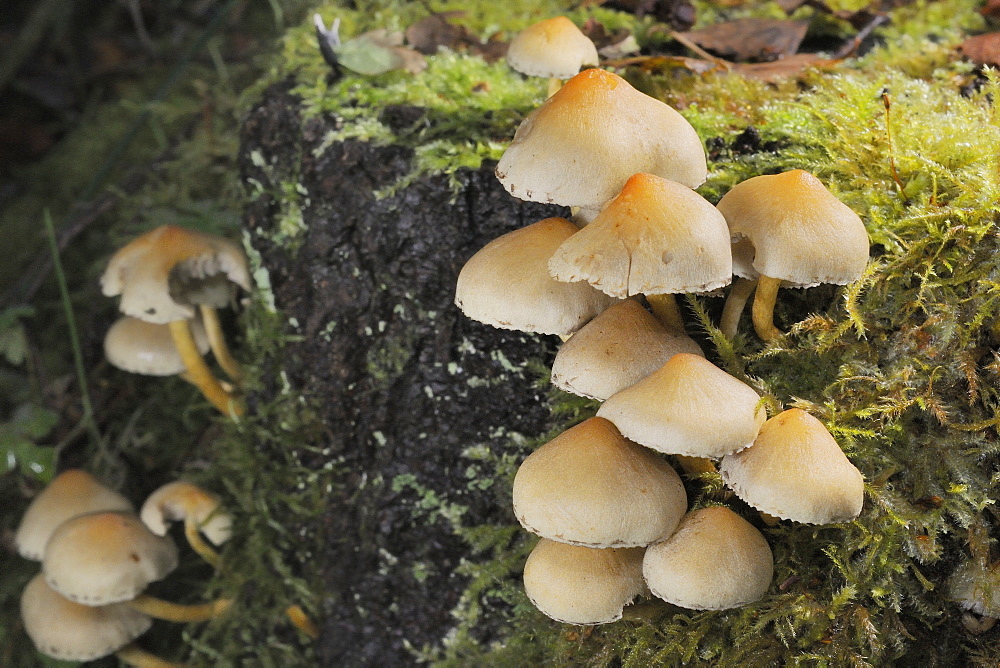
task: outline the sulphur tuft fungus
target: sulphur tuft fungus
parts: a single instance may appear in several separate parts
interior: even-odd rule
[[[538,22],[521,31],[509,44],[506,57],[507,62],[512,69],[530,76],[549,78],[548,94],[551,95],[560,88],[562,81],[577,74],[582,67],[599,65],[599,56],[595,45],[574,23],[564,16],[560,16]]]
[[[176,346],[168,325],[152,323],[128,316],[124,316],[116,321],[105,335],[104,344],[105,357],[113,366],[131,373],[154,376],[168,376],[186,373],[186,366]],[[200,354],[205,355],[210,348],[204,326],[195,318],[190,325],[196,348]]]
[[[140,519],[155,535],[164,536],[167,532],[169,522],[183,520],[186,538],[193,549],[212,566],[218,568],[220,561],[218,553],[201,538],[202,533],[216,546],[225,543],[230,538],[232,521],[229,514],[221,510],[219,497],[187,481],[175,481],[162,486],[147,498],[140,511]]]

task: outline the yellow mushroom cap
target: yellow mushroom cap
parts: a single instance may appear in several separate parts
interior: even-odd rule
[[[15,544],[20,555],[28,559],[40,561],[43,556],[46,544],[55,529],[64,522],[76,516],[97,511],[114,511],[133,512],[134,507],[125,497],[105,486],[87,472],[79,469],[70,469],[59,474],[34,498],[21,520],[15,536]]]
[[[522,122],[496,169],[497,176],[508,192],[519,199],[584,207],[599,207],[617,194],[628,178],[639,171],[656,174],[693,188],[706,181],[707,171],[704,148],[693,127],[671,107],[636,90],[619,76],[603,70],[589,69],[576,75]]]
[[[542,220],[504,235],[492,241],[479,251],[465,264],[458,277],[455,302],[468,317],[499,328],[568,336],[616,300],[588,285],[560,283],[549,275],[547,262],[557,247],[577,231],[577,227],[566,219],[555,217]]]
[[[869,240],[864,224],[858,215],[834,196],[814,175],[802,170],[794,170],[780,174],[754,177],[735,185],[718,203],[718,208],[727,219],[734,243],[742,242],[741,248],[734,252],[734,269],[739,275],[750,279],[761,275],[784,280],[797,287],[808,287],[822,283],[845,284],[857,280],[863,272],[869,256]]]
[[[140,519],[155,535],[164,536],[168,529],[168,522],[191,519],[197,524],[200,532],[216,545],[220,545],[227,541],[231,534],[231,516],[220,510],[220,501],[217,496],[194,484],[184,481],[175,481],[162,486],[150,495],[141,508]]]
[[[40,652],[52,658],[67,661],[89,661],[112,654],[145,632],[152,624],[151,618],[122,603],[96,607],[83,605],[65,599],[47,585],[42,574],[38,574],[26,585],[21,598],[21,615],[26,632]]]
[[[732,265],[729,230],[723,217],[709,202],[686,186],[651,174],[637,173],[630,177],[621,190],[601,211],[593,221],[562,244],[549,261],[549,271],[558,281],[587,281],[596,288],[610,295],[622,298],[639,294],[667,294],[711,291],[726,285],[732,280]]]
[[[43,570],[47,584],[67,599],[87,605],[104,605],[134,599],[152,582],[162,579],[177,566],[177,549],[170,538],[155,536],[134,514],[115,512],[99,512],[76,517],[60,525],[53,533],[46,547],[43,563]]]
[[[563,15],[538,22],[521,31],[509,44],[506,57],[509,66],[525,75],[565,79],[576,75],[583,66],[596,66],[599,61],[597,50],[593,42],[577,28],[575,24]]]
[[[574,624],[601,624],[615,621],[621,618],[624,607],[633,601],[635,597],[647,591],[642,575],[643,548],[593,548],[566,544],[542,538],[532,551],[525,564],[523,578],[526,594],[539,610],[556,621]]]
[[[774,516],[807,524],[825,524],[852,520],[860,514],[863,505],[864,487],[862,474],[847,458],[832,436],[820,421],[802,410],[792,408],[766,421],[753,445],[739,452],[723,457],[719,470],[727,485],[742,499],[759,510]]]
[[[677,531],[667,539],[647,548],[643,562],[643,574],[652,594],[673,604],[690,609],[717,610],[738,607],[760,599],[769,588],[773,575],[773,557],[769,546],[762,534],[745,520],[726,507],[709,507],[688,513],[681,521]]]
[[[625,437],[660,452],[706,458],[719,457],[749,447],[753,442],[767,417],[759,395],[747,385],[700,356],[679,352],[652,374],[611,397],[602,405],[597,414],[612,421]]]
[[[686,494],[679,476],[660,456],[622,437],[613,424],[603,418],[594,417],[574,426],[539,448],[524,460],[515,477],[513,487],[514,512],[522,526],[534,533],[556,541],[593,547],[630,547],[647,545],[671,533],[686,510]]]
[[[238,245],[223,238],[175,226],[165,224],[137,238],[114,254],[100,280],[104,296],[121,295],[120,309],[124,314],[155,323],[164,323],[193,318],[195,304],[205,304],[216,307],[223,306],[230,300],[233,283],[247,290],[251,289],[247,257]]]
[[[609,307],[584,326],[561,346],[554,360],[551,372],[551,382],[564,391],[603,401],[619,391],[629,387],[659,368],[674,355],[681,352],[704,356],[697,343],[685,334],[668,331],[654,316],[634,300],[625,300]]]
[[[174,375],[184,372],[186,368],[176,346],[168,325],[148,322],[128,316],[124,316],[116,321],[105,336],[104,345],[105,356],[112,365],[128,372],[154,376],[165,376]],[[209,349],[209,342],[204,327],[198,319],[192,319],[191,329],[198,351],[204,355]]]

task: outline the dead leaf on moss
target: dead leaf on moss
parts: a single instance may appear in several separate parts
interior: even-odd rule
[[[716,24],[707,28],[680,34],[702,47],[731,60],[746,61],[769,61],[795,54],[805,35],[809,25],[809,21],[797,21],[751,18]]]
[[[416,50],[426,55],[435,54],[441,46],[453,49],[462,46],[466,46],[471,42],[478,43],[464,26],[451,23],[448,19],[461,17],[465,15],[465,11],[451,11],[431,15],[411,25],[405,32],[406,43]]]
[[[1000,32],[994,32],[975,36],[964,41],[959,48],[964,56],[978,65],[988,65],[995,66],[1000,65]]]
[[[979,10],[980,14],[988,18],[1000,19],[1000,0],[988,0],[986,4]]]
[[[802,73],[806,68],[814,66],[828,68],[835,66],[839,60],[821,58],[818,54],[803,53],[789,56],[776,61],[761,63],[748,63],[734,64],[732,70],[746,77],[760,80],[765,82],[772,83],[796,77]]]

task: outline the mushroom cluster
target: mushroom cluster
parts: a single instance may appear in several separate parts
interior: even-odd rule
[[[161,527],[165,515],[144,506],[141,519],[129,501],[84,471],[75,469],[62,472],[31,502],[15,534],[15,544],[22,557],[42,562],[42,571],[28,583],[21,597],[21,612],[26,631],[41,653],[61,660],[88,661],[114,654],[130,665],[167,665],[132,642],[150,628],[153,618],[177,622],[205,621],[226,612],[231,601],[223,599],[196,605],[179,605],[144,594],[147,586],[168,576],[178,565],[178,550],[165,531],[155,532],[144,522],[151,519],[156,527]],[[194,523],[194,531],[211,529],[218,540],[229,536],[221,527],[228,527],[228,515],[218,510],[217,500],[214,506],[200,506],[202,520]],[[198,489],[202,499],[211,495]]]
[[[674,294],[717,292],[739,276],[723,312],[722,330],[733,338],[745,303],[756,290],[752,323],[765,342],[781,336],[771,317],[778,285],[805,287],[823,282],[842,284],[859,279],[868,259],[868,238],[862,221],[811,175],[801,170],[745,180],[714,206],[694,191],[707,178],[707,160],[700,138],[677,110],[632,88],[623,78],[599,68],[574,75],[523,121],[495,170],[502,184],[515,198],[571,206],[574,220],[551,218],[503,236],[473,255],[459,276],[455,302],[469,317],[501,328],[560,335],[564,341],[553,364],[551,380],[560,389],[604,402],[595,416],[556,437],[525,458],[514,479],[513,508],[521,526],[542,537],[525,564],[524,581],[528,597],[550,618],[578,624],[613,622],[636,596],[650,593],[681,607],[722,610],[759,599],[769,588],[774,566],[768,542],[752,524],[724,506],[689,509],[682,480],[662,455],[671,454],[689,474],[716,470],[711,460],[721,460],[721,477],[738,497],[768,516],[809,524],[844,522],[857,517],[863,506],[863,478],[819,420],[796,408],[767,419],[763,398],[752,387],[714,365],[687,334]],[[551,30],[550,24],[525,30],[525,40]]]

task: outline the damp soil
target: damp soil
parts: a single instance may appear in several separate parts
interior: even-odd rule
[[[288,318],[295,336],[272,364],[319,409],[325,441],[303,449],[302,459],[318,469],[331,461],[346,472],[322,513],[317,554],[325,615],[318,655],[322,665],[404,665],[415,662],[412,649],[438,645],[455,623],[451,615],[466,582],[453,572],[469,551],[445,517],[417,510],[428,494],[467,507],[461,521],[467,525],[512,521],[510,510],[490,494],[472,490],[463,451],[478,444],[500,452],[512,431],[532,436],[545,430],[550,414],[535,375],[524,369],[533,359],[549,364],[558,340],[496,329],[466,319],[453,304],[455,280],[464,262],[484,244],[502,234],[566,210],[515,200],[502,189],[489,166],[457,173],[457,191],[445,175],[425,177],[381,200],[374,194],[410,172],[412,152],[403,146],[381,146],[350,140],[326,145],[325,138],[338,127],[335,116],[304,119],[297,98],[282,86],[274,86],[249,115],[242,132],[241,171],[244,181],[260,183],[259,195],[245,211],[244,226],[269,273],[277,308]],[[304,228],[292,242],[280,232],[287,219],[280,192],[287,183],[298,183]],[[383,112],[404,120],[419,118],[420,109],[398,108]],[[277,382],[249,402],[267,402],[282,390]]]

